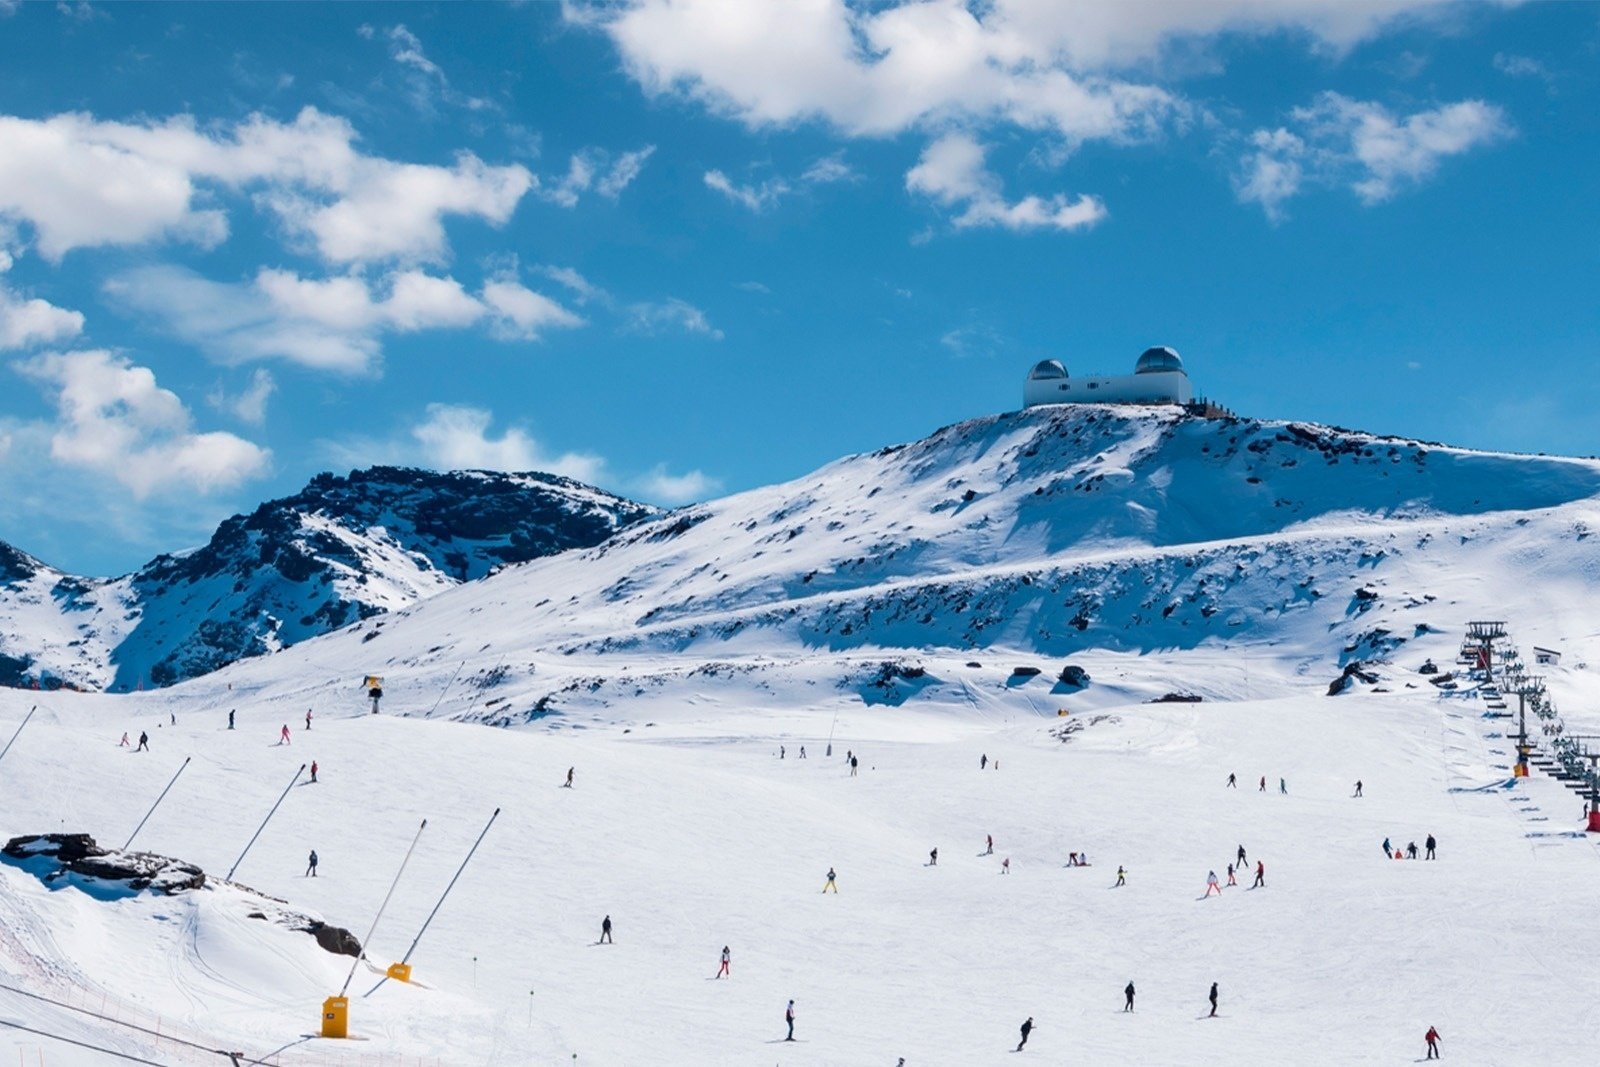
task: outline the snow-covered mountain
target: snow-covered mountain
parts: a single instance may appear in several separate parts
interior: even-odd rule
[[[988,651],[1058,670],[1064,657],[1088,651],[1137,655],[1228,642],[1276,646],[1307,671],[1335,671],[1351,659],[1382,659],[1423,635],[1453,626],[1461,613],[1503,610],[1496,597],[1474,605],[1466,572],[1518,573],[1509,595],[1530,598],[1550,619],[1582,614],[1600,583],[1600,563],[1586,539],[1600,524],[1600,461],[1475,452],[1306,424],[1192,417],[1178,410],[1059,406],[970,420],[913,443],[842,459],[807,477],[673,512],[633,526],[595,547],[534,561],[305,646],[302,685],[329,663],[385,674],[395,711],[465,715],[512,724],[558,714],[608,716],[622,703],[707,671],[770,671],[789,661],[878,701],[961,680],[899,673],[897,661]],[[470,686],[437,699],[459,670]],[[276,667],[244,674],[278,679]]]
[[[158,557],[134,573],[115,579],[90,579],[65,574],[9,546],[0,543],[0,683],[22,686],[42,677],[89,689],[159,686],[203,674],[236,660],[274,651],[484,576],[496,567],[598,543],[622,527],[656,514],[655,509],[558,476],[377,467],[343,476],[320,474],[300,492],[224,521],[203,548]]]

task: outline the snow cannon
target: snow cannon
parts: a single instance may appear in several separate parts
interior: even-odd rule
[[[390,965],[386,972],[388,978],[403,982],[409,983],[411,979],[412,967],[407,963],[401,962],[397,962]]]
[[[325,999],[322,1012],[321,1036],[325,1038],[336,1038],[343,1039],[348,1037],[348,999],[342,995]]]
[[[383,695],[382,677],[369,675],[364,678],[363,684],[371,701],[371,714],[379,714],[379,703]]]

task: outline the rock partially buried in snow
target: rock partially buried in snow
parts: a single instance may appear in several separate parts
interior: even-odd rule
[[[329,953],[360,957],[363,947],[350,931],[281,906],[285,903],[242,885],[208,877],[200,867],[158,854],[102,848],[87,834],[58,833],[13,837],[0,852],[51,887],[73,885],[99,900],[134,896],[146,890],[165,895],[211,889],[222,884],[258,901],[247,916],[314,936],[319,946]]]

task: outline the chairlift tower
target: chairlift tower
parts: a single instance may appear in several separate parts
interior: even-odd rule
[[[1484,671],[1485,680],[1492,680],[1494,661],[1495,642],[1505,640],[1508,636],[1504,621],[1469,621],[1467,632],[1468,640],[1475,649],[1474,666]]]
[[[1544,692],[1544,683],[1542,678],[1537,676],[1525,676],[1519,669],[1515,676],[1514,690],[1518,696],[1519,704],[1518,714],[1519,728],[1517,748],[1517,761],[1514,767],[1514,777],[1525,778],[1529,776],[1528,762],[1530,751],[1525,715],[1528,697]]]

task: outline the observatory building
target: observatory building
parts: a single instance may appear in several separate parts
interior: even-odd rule
[[[1062,361],[1051,359],[1040,361],[1029,372],[1024,388],[1023,407],[1063,403],[1126,404],[1191,404],[1194,398],[1192,386],[1177,352],[1169,347],[1159,346],[1147,349],[1138,359],[1132,374],[1119,376],[1094,376],[1072,379]]]

